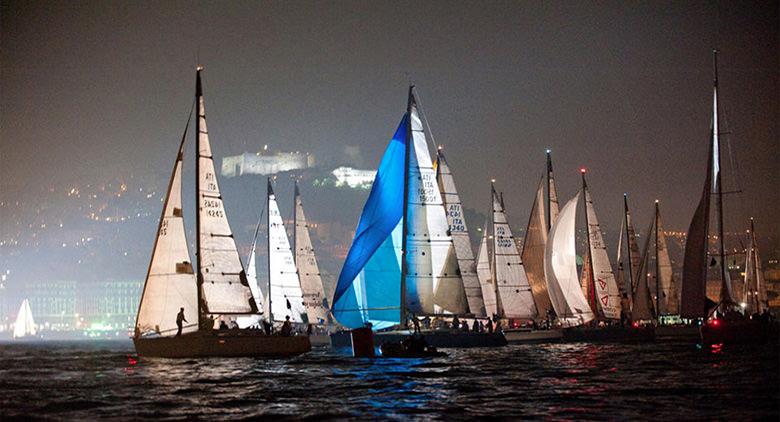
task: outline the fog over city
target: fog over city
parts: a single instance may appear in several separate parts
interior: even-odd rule
[[[475,246],[490,203],[490,179],[502,191],[512,227],[522,238],[539,178],[545,170],[545,149],[551,149],[562,203],[580,189],[579,169],[584,166],[611,256],[615,251],[622,212],[623,193],[627,193],[639,232],[650,224],[654,200],[659,199],[666,229],[680,238],[671,250],[679,261],[683,238],[701,193],[705,175],[712,104],[712,48],[719,49],[725,191],[740,191],[725,197],[727,238],[730,248],[742,248],[739,237],[753,216],[766,258],[777,259],[780,248],[779,94],[777,2],[604,3],[597,11],[587,3],[533,3],[423,2],[317,2],[294,8],[286,2],[106,2],[3,2],[0,11],[0,257],[6,300],[0,318],[12,318],[29,289],[54,281],[86,286],[113,281],[143,283],[170,172],[193,101],[196,65],[201,65],[208,122],[216,166],[226,157],[249,153],[294,153],[312,156],[311,166],[278,173],[276,181],[282,215],[292,217],[292,178],[299,178],[308,218],[321,227],[311,233],[331,292],[369,190],[364,187],[337,186],[333,170],[341,166],[374,171],[406,107],[408,84],[415,84],[435,145],[443,145],[461,196]],[[219,176],[225,205],[244,263],[265,199],[265,175]],[[191,125],[184,160],[184,208],[190,244],[194,242],[194,156]]]

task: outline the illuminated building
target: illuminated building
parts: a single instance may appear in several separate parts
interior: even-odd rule
[[[267,144],[261,152],[253,153],[245,153],[235,156],[227,156],[222,159],[221,175],[224,177],[232,177],[244,175],[269,175],[287,171],[305,169],[314,167],[315,163],[315,158],[313,154],[297,152],[278,152],[269,154]]]
[[[331,173],[336,179],[335,187],[345,187],[365,189],[370,189],[371,186],[376,175],[376,171],[372,170],[361,170],[349,167],[344,166],[334,169]]]

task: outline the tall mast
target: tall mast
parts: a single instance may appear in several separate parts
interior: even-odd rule
[[[491,275],[496,298],[496,312],[499,317],[504,314],[503,306],[500,300],[498,285],[496,266],[496,245],[497,237],[495,229],[495,213],[496,215],[495,202],[496,192],[494,187],[495,179],[491,179],[491,230],[493,234],[492,248],[491,263]]]
[[[268,314],[269,322],[273,324],[272,300],[271,285],[271,275],[270,271],[271,265],[271,234],[270,211],[270,198],[273,193],[273,190],[270,176],[267,179],[267,194],[266,198],[267,222],[267,263],[268,295]]]
[[[296,264],[296,272],[297,270],[297,215],[297,200],[299,195],[297,177],[294,182],[293,220],[292,253],[293,262]]]
[[[635,276],[634,271],[635,270],[632,266],[632,256],[631,245],[629,237],[630,235],[628,218],[629,210],[627,202],[627,193],[624,193],[624,215],[626,239],[627,252],[628,260],[628,270],[631,288],[632,291],[628,293],[633,296],[633,290],[636,280],[634,280]],[[583,182],[584,180],[584,171],[583,174]],[[587,211],[586,213],[586,220],[587,218]]]
[[[727,283],[727,266],[725,258],[726,255],[725,250],[723,209],[721,167],[721,159],[719,133],[718,98],[718,85],[717,50],[713,50],[714,80],[713,125],[713,137],[714,149],[716,152],[716,160],[715,165],[717,169],[715,176],[715,183],[717,199],[718,229],[719,250],[721,273],[721,302],[724,302],[727,298],[729,303],[731,300]]]
[[[659,236],[658,232],[659,230],[659,202],[656,198],[655,202],[654,229],[655,255],[655,267],[656,303],[655,310],[657,319],[660,320],[661,313],[660,302],[661,295],[660,284],[660,273],[659,250],[659,242],[658,244]]]
[[[546,202],[545,206],[546,220],[546,229],[548,233],[551,229],[552,222],[551,221],[551,203],[550,180],[550,176],[552,172],[551,150],[547,148],[546,153],[546,160],[547,164],[546,179],[547,188],[546,193]]]
[[[404,165],[404,190],[403,203],[402,226],[402,249],[400,295],[400,323],[402,327],[406,327],[406,274],[408,270],[407,259],[408,255],[407,251],[408,215],[409,173],[411,146],[413,139],[411,120],[411,114],[414,101],[414,95],[413,93],[414,85],[409,85],[406,119],[406,139]]]
[[[594,315],[598,315],[597,309],[598,310],[596,298],[594,274],[593,271],[593,264],[591,256],[590,228],[588,220],[587,205],[587,186],[585,178],[586,169],[581,167],[582,185],[582,189],[585,200],[583,201],[584,207],[584,212],[586,231],[588,260],[589,264],[585,271],[588,271],[588,299]]]
[[[200,147],[201,119],[202,107],[201,109],[202,86],[200,73],[203,69],[202,65],[196,67],[196,93],[195,97],[196,107],[196,115],[195,148],[196,155],[195,166],[195,189],[196,193],[195,198],[196,204],[195,208],[196,228],[196,239],[197,277],[196,281],[197,287],[198,330],[202,330],[201,323],[201,316],[203,312],[203,308],[202,285],[203,281],[201,268],[200,212]]]

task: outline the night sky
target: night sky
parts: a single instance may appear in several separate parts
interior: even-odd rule
[[[619,226],[623,192],[627,192],[641,228],[649,221],[654,199],[660,199],[667,229],[686,230],[700,195],[704,177],[711,114],[712,48],[719,47],[722,117],[736,168],[724,162],[728,190],[741,188],[743,193],[726,200],[732,230],[742,230],[752,215],[761,234],[780,236],[779,68],[778,3],[774,2],[289,2],[2,2],[0,36],[0,140],[3,190],[37,188],[57,179],[83,183],[117,174],[153,172],[166,179],[194,96],[194,66],[202,64],[209,127],[216,158],[261,148],[309,151],[329,161],[359,145],[361,166],[374,169],[405,109],[408,81],[415,82],[436,143],[443,144],[466,207],[488,208],[490,178],[503,190],[511,220],[524,226],[537,183],[544,169],[544,150],[551,147],[562,202],[571,197],[579,187],[579,166],[590,168],[589,182],[602,225]]]

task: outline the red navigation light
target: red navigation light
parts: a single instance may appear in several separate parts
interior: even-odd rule
[[[635,328],[639,328],[639,322],[635,321],[636,322],[633,322],[632,326]]]
[[[709,324],[714,327],[718,327],[720,324],[720,320],[718,319],[714,319],[710,321]]]
[[[584,174],[587,171],[586,168],[582,167],[580,170],[580,172]]]

